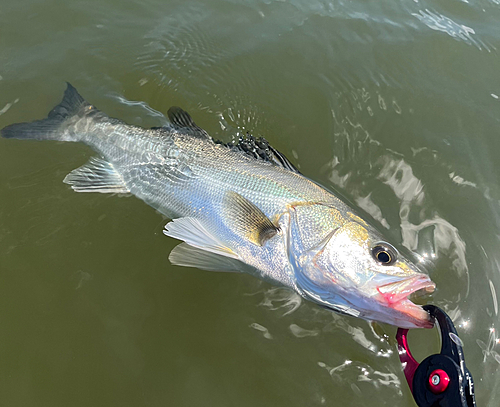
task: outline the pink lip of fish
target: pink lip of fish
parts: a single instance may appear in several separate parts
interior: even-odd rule
[[[404,280],[379,286],[377,288],[379,295],[379,301],[384,302],[393,309],[402,313],[414,321],[415,325],[425,328],[432,328],[433,324],[432,320],[427,312],[420,306],[415,304],[407,298],[408,296],[417,291],[424,290],[427,292],[433,292],[435,288],[435,284],[425,275],[413,277]]]

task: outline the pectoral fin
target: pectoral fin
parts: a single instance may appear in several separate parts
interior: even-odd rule
[[[280,229],[275,225],[271,221],[260,209],[251,202],[236,192],[230,191],[226,193],[224,200],[224,216],[228,225],[238,234],[253,243],[259,246],[263,246],[265,242],[277,234]]]
[[[126,193],[130,192],[126,186],[122,177],[115,169],[112,164],[99,158],[92,157],[86,164],[72,171],[64,178],[63,182],[68,184],[77,192],[89,192],[112,193]]]

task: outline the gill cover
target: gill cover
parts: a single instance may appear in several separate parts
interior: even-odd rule
[[[298,287],[306,297],[328,308],[341,313],[357,317],[361,314],[351,303],[345,299],[343,287],[351,286],[353,282],[342,274],[341,269],[336,268],[331,258],[332,240],[336,241],[339,236],[345,236],[345,225],[351,222],[346,220],[339,211],[330,205],[321,203],[303,203],[295,205],[290,205],[288,213],[288,223],[285,235],[287,251],[289,260],[295,272],[296,282]],[[348,267],[350,265],[343,265],[342,269]]]

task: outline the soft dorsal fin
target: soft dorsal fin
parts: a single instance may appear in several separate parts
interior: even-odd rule
[[[191,117],[186,111],[179,107],[173,106],[168,110],[167,115],[174,128],[186,132],[190,135],[197,137],[211,140],[211,138],[207,132],[195,124],[195,123]]]
[[[115,169],[112,164],[100,158],[92,157],[89,162],[78,168],[72,171],[64,178],[63,182],[70,185],[77,192],[89,192],[112,193],[126,193],[130,192],[127,187],[122,177]]]
[[[228,225],[238,234],[242,237],[259,246],[263,246],[265,242],[277,234],[280,229],[272,223],[270,219],[256,206],[244,197],[237,193],[229,190],[224,197],[224,218]]]

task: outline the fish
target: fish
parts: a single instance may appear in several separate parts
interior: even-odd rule
[[[134,195],[170,219],[164,230],[165,235],[183,241],[168,255],[171,264],[211,271],[248,273],[277,285],[289,288],[305,299],[338,313],[406,328],[432,328],[433,321],[427,312],[407,298],[417,292],[432,293],[436,286],[423,270],[389,243],[377,229],[362,218],[339,196],[306,177],[281,153],[272,147],[264,138],[242,137],[238,142],[226,143],[214,139],[194,122],[191,116],[179,107],[171,107],[167,113],[169,123],[163,127],[143,128],[109,116],[85,100],[68,82],[62,101],[49,112],[47,118],[30,122],[11,124],[0,131],[4,138],[81,142],[91,147],[98,155],[68,174],[63,181],[75,191]]]

